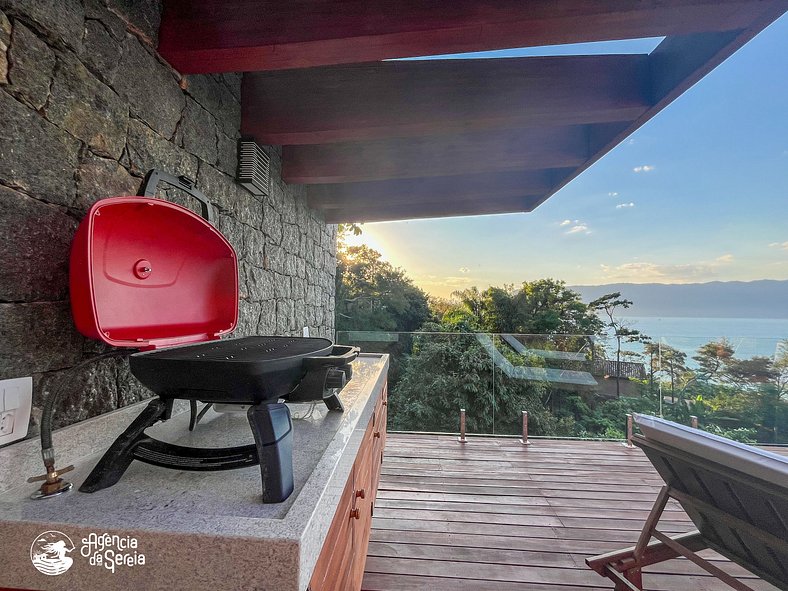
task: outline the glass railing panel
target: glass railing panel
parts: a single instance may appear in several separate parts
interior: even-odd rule
[[[696,416],[700,428],[745,442],[788,444],[788,340],[755,338],[653,337],[646,341],[629,342],[611,337],[575,335],[538,335],[434,333],[339,332],[337,342],[359,345],[364,351],[391,354],[389,422],[391,430],[458,433],[460,408],[465,408],[467,433],[519,437],[522,429],[522,411],[528,411],[530,436],[606,439],[625,439],[627,413],[647,413],[689,425]]]
[[[357,345],[365,352],[385,353],[390,354],[388,424],[390,430],[458,433],[460,408],[466,409],[466,428],[468,433],[495,433],[495,413],[493,393],[493,376],[497,373],[491,356],[492,348],[485,345],[492,342],[490,336],[464,333],[394,333],[350,331],[337,333],[337,343]]]
[[[685,423],[694,415],[702,429],[740,441],[749,442],[788,444],[788,340],[746,337],[710,338],[673,336],[660,338],[656,357],[653,362],[652,372],[657,376],[659,411],[667,418]]]

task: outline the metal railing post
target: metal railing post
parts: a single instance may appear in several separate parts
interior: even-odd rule
[[[698,429],[698,417],[693,415],[691,415],[690,418],[691,423],[691,427],[695,429]]]
[[[528,438],[528,411],[522,410],[522,437],[519,442],[523,445],[530,445]]]
[[[626,446],[632,449],[633,445],[632,441],[633,435],[633,414],[626,414]]]
[[[463,407],[460,411],[460,435],[458,438],[458,442],[462,443],[466,443],[466,412]]]

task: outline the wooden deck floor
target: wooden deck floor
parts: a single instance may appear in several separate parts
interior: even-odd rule
[[[501,591],[570,591],[612,589],[612,584],[586,567],[585,557],[633,545],[662,482],[640,449],[628,449],[619,443],[537,440],[526,449],[515,439],[474,438],[462,446],[453,437],[391,434],[388,438],[363,585],[365,591],[468,590]],[[644,582],[648,590],[683,591],[704,591],[730,589],[685,559],[680,559],[647,568]],[[690,520],[673,500],[660,523],[663,531],[677,533],[693,529]],[[743,577],[754,589],[776,589],[708,550],[703,556],[715,558],[729,573]]]

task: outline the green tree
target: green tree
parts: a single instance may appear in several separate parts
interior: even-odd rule
[[[474,335],[444,332],[445,325],[428,325],[424,327],[427,332],[414,336],[413,349],[389,403],[391,429],[452,432],[458,429],[459,408],[466,408],[468,433],[518,433],[522,410],[528,410],[531,429],[534,434],[555,434],[559,422],[545,409],[544,400],[548,394],[545,382],[524,380],[508,377],[491,363],[491,359]]]
[[[594,300],[587,305],[589,309],[604,313],[607,318],[605,322],[605,326],[612,331],[612,335],[615,339],[616,343],[616,363],[617,367],[616,376],[616,395],[620,397],[620,368],[622,352],[622,342],[636,342],[643,339],[643,335],[638,331],[631,328],[620,318],[616,315],[619,309],[629,309],[633,304],[632,300],[622,299],[620,292],[613,292],[604,295]]]
[[[603,326],[591,307],[583,303],[578,293],[566,287],[565,282],[548,278],[524,283],[521,289],[515,296],[517,303],[518,322],[517,331],[524,334],[560,334],[591,335],[596,334]]]
[[[441,317],[443,322],[455,327],[464,326],[471,330],[495,333],[591,335],[596,334],[602,325],[598,317],[580,298],[579,294],[567,288],[563,282],[552,279],[542,279],[537,281],[525,282],[517,290],[512,284],[501,287],[491,287],[484,291],[474,287],[452,293],[456,304]]]
[[[656,343],[650,342],[645,345],[645,352],[650,356],[651,364],[651,374],[666,374],[670,380],[671,402],[675,402],[676,390],[676,386],[680,377],[688,371],[686,364],[686,353],[668,345],[661,343]]]
[[[738,428],[742,437],[754,434],[758,442],[765,443],[785,442],[788,438],[788,402],[785,398],[785,383],[788,361],[785,349],[781,343],[774,358],[758,356],[747,359],[737,359],[733,346],[725,338],[704,344],[693,358],[699,366],[685,388],[692,389],[696,399],[702,403],[702,411],[707,413],[706,420],[710,428],[726,430],[735,435]]]
[[[475,285],[474,287],[456,291],[452,293],[452,297],[456,300],[456,304],[446,312],[442,319],[443,323],[451,327],[460,328],[470,331],[483,331],[487,329],[486,316],[486,311],[482,294]]]
[[[734,350],[730,342],[723,338],[719,340],[710,342],[705,344],[699,348],[697,354],[692,358],[699,364],[698,378],[702,380],[712,379],[723,371],[726,365],[734,354]]]
[[[340,245],[337,256],[336,289],[336,326],[338,330],[366,330],[415,331],[430,317],[427,295],[405,275],[404,271],[383,260],[380,253],[366,246],[350,246]]]
[[[784,396],[788,395],[788,339],[780,341],[777,345],[773,366],[775,373],[775,384],[780,395]]]

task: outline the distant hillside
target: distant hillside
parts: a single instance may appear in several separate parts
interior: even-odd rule
[[[625,313],[630,316],[676,317],[788,318],[788,281],[760,280],[749,282],[715,282],[695,284],[636,284],[624,283],[595,286],[571,286],[572,289],[580,293],[584,301],[588,302],[602,295],[612,292],[620,291],[623,297],[633,301],[634,305]]]

